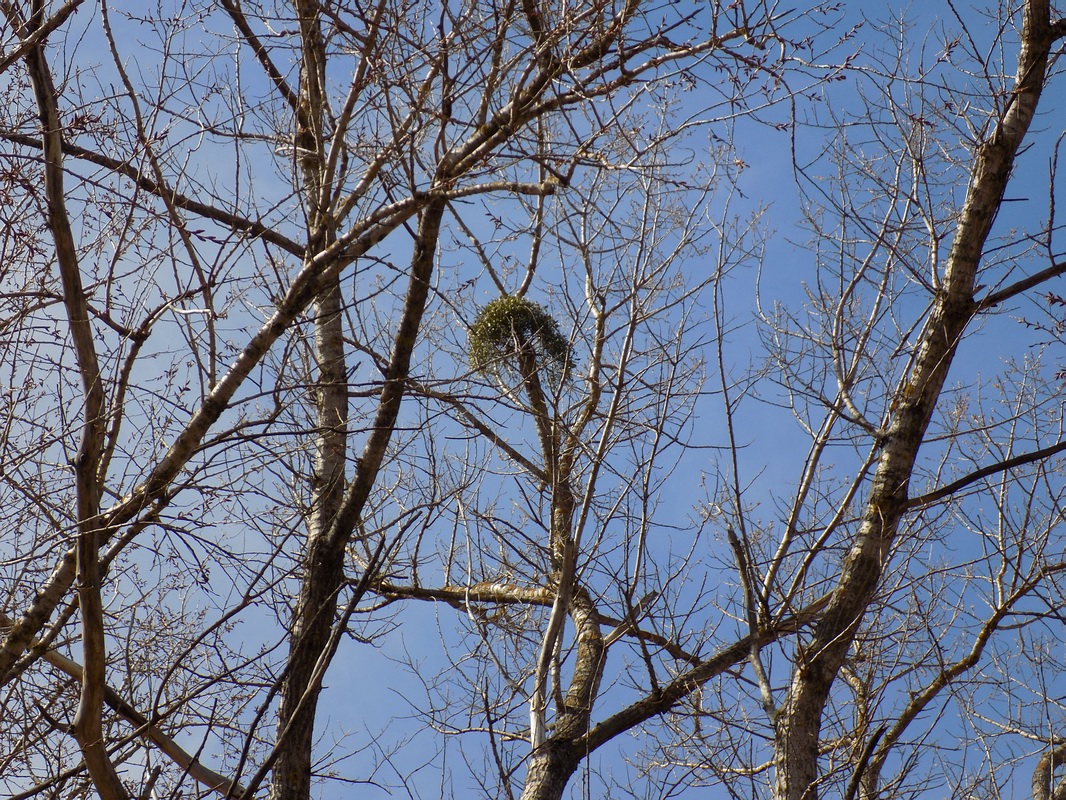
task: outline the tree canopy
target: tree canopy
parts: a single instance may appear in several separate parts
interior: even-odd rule
[[[1060,184],[1062,11],[1044,0],[975,5],[690,3],[190,0],[151,7],[100,0],[0,2],[0,392],[0,793],[17,798],[199,798],[476,797],[554,800],[565,797],[924,798],[1066,797],[1062,634],[1064,554]]]

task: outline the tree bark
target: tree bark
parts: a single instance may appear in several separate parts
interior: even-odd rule
[[[315,400],[317,419],[316,454],[311,483],[311,506],[300,591],[291,626],[290,649],[279,708],[278,755],[273,774],[271,796],[277,800],[307,800],[311,791],[314,727],[324,668],[320,662],[327,657],[339,596],[345,581],[345,552],[343,544],[329,538],[343,499],[346,480],[348,397],[340,279],[335,274],[313,302],[316,359]],[[302,58],[293,150],[302,177],[308,237],[305,267],[337,239],[326,188],[324,143],[326,134],[325,51],[318,5],[312,0],[297,0],[295,5],[299,22]]]
[[[581,757],[572,741],[566,741],[553,736],[536,749],[530,757],[525,784],[520,800],[560,800],[570,779],[580,763]]]
[[[82,626],[83,667],[79,703],[71,726],[98,794],[105,800],[124,800],[129,797],[108,754],[103,729],[103,713],[107,659],[101,591],[100,542],[102,477],[99,473],[104,446],[106,402],[74,235],[66,208],[63,169],[62,126],[57,103],[57,94],[45,54],[43,36],[27,52],[24,59],[33,89],[41,125],[48,226],[54,241],[70,338],[73,344],[83,389],[82,425],[78,450],[71,464],[75,473],[77,534],[75,551],[77,594]],[[43,3],[35,2],[29,23],[24,30],[12,10],[8,15],[9,21],[29,39],[44,19]]]
[[[822,715],[832,686],[881,580],[902,517],[908,507],[908,487],[916,459],[964,330],[975,313],[974,286],[983,249],[1004,192],[1014,159],[1035,111],[1044,82],[1051,37],[1049,4],[1044,0],[1030,0],[1025,4],[1020,58],[1015,87],[1006,110],[988,140],[978,145],[970,185],[940,288],[918,344],[914,366],[894,392],[894,414],[883,438],[882,449],[858,534],[844,558],[837,587],[809,642],[799,647],[788,693],[777,719],[775,797],[779,800],[817,800],[819,775],[818,758]]]
[[[556,710],[555,731],[531,753],[521,800],[561,800],[565,787],[587,752],[581,745],[589,732],[593,708],[599,690],[606,652],[594,605],[588,592],[579,585],[575,585],[569,605],[570,618],[574,622],[577,644],[573,671],[565,697]]]

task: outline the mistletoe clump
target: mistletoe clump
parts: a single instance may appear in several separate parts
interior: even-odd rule
[[[538,367],[546,367],[555,379],[565,379],[570,371],[571,349],[568,340],[562,335],[556,322],[541,305],[517,296],[503,296],[489,303],[481,309],[469,333],[469,357],[472,368],[482,373],[497,372],[502,368],[521,370],[517,363],[523,353],[534,353]]]

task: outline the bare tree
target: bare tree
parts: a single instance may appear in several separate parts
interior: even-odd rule
[[[1039,183],[1033,164],[1022,158],[1066,25],[1046,2],[1020,2],[989,19],[956,10],[923,41],[903,17],[880,20],[884,44],[853,64],[859,107],[824,120],[835,130],[827,155],[798,170],[809,197],[818,270],[808,284],[805,308],[766,308],[765,328],[776,374],[812,443],[794,494],[780,499],[784,512],[776,537],[749,519],[740,474],[721,503],[744,522],[746,562],[760,565],[745,596],[752,625],[764,625],[805,595],[826,596],[826,609],[789,655],[787,683],[781,665],[760,671],[761,653],[751,655],[771,737],[775,797],[797,800],[838,792],[849,798],[920,796],[934,786],[954,796],[996,796],[1012,779],[1018,741],[1057,743],[1055,715],[1040,688],[1060,659],[1036,653],[1058,614],[1063,561],[1057,540],[1062,488],[1056,458],[1062,449],[1058,389],[1039,362],[999,345],[1024,339],[1006,315],[1065,271],[1055,248],[1054,173],[1047,182],[1052,203],[1016,214],[1007,204],[1012,174]],[[1056,757],[1052,749],[1037,765],[1033,796],[1047,798]],[[828,468],[844,452],[849,473]],[[1000,67],[986,53],[994,42]]]
[[[483,489],[466,470],[449,486],[436,441],[467,428],[526,477],[524,518],[544,524],[545,536],[499,557],[532,580],[485,601],[555,608],[543,633],[534,619],[514,632],[537,640],[527,796],[559,796],[582,757],[638,720],[596,730],[591,723],[609,645],[627,636],[639,650],[674,648],[668,637],[639,627],[666,586],[646,592],[648,524],[631,503],[652,504],[659,487],[651,467],[682,443],[700,369],[686,351],[696,296],[722,268],[686,287],[677,267],[697,244],[709,179],[668,162],[671,144],[781,93],[779,67],[792,48],[775,12],[733,4],[695,10],[622,4],[240,3],[189,3],[159,15],[123,5],[3,3],[5,192],[3,345],[8,401],[3,437],[4,557],[4,780],[18,796],[177,796],[191,791],[234,797],[307,798],[313,791],[321,691],[336,653],[348,636],[371,640],[384,610],[369,600],[425,593],[415,569],[451,587],[463,550],[424,562],[425,543],[458,507],[470,526],[518,523],[466,497]],[[558,329],[576,351],[549,379],[532,344],[519,337],[514,382],[473,380],[460,351],[476,305],[445,286],[526,298],[561,282],[542,307],[573,316]],[[592,596],[584,571],[623,568],[591,524],[618,519],[625,525],[631,569],[614,579],[613,617]],[[685,656],[693,663],[640,718],[664,712],[731,660]],[[615,501],[597,494],[609,451],[634,441],[636,474]],[[486,580],[501,580],[481,558],[466,557],[465,609]],[[561,675],[567,615],[576,627],[577,664],[564,691]],[[528,225],[532,251],[517,273],[507,265],[520,225]],[[494,415],[510,415],[539,445],[519,448]],[[465,270],[442,255],[458,239],[473,263]],[[661,204],[662,188],[687,179],[683,196]],[[811,613],[800,611],[768,635],[795,630]],[[438,597],[461,605],[453,588],[437,589]],[[558,248],[558,263],[542,267],[548,247]],[[491,720],[504,700],[486,695]],[[640,332],[666,312],[662,331]],[[404,395],[419,398],[405,422]],[[603,270],[626,254],[630,268]],[[548,732],[548,686],[556,709]],[[699,108],[675,100],[698,95]]]
[[[671,797],[708,784],[737,798],[1066,796],[1063,739],[1061,377],[1038,348],[1061,333],[1045,305],[1061,303],[1056,122],[1044,115],[1066,24],[1046,0],[1016,0],[986,15],[948,3],[943,20],[892,12],[857,22],[834,5],[795,13],[760,4],[520,3],[185,2],[170,9],[37,0],[2,3],[0,318],[4,398],[0,442],[0,786],[14,797],[265,797],[285,800],[336,795],[347,782],[420,795]],[[788,176],[798,188],[809,244],[782,252],[757,192],[780,194]],[[748,178],[747,138],[777,143],[765,157],[773,186]],[[396,687],[404,707],[373,718],[386,687]]]

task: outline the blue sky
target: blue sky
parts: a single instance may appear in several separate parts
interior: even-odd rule
[[[731,384],[767,364],[767,327],[757,312],[756,298],[768,315],[776,303],[794,312],[796,324],[823,324],[813,301],[820,287],[831,295],[835,268],[843,274],[876,245],[860,240],[848,251],[833,252],[829,237],[818,246],[802,219],[802,211],[816,212],[814,203],[841,198],[846,187],[876,211],[885,200],[874,190],[863,192],[853,172],[834,185],[832,156],[826,149],[839,133],[834,126],[843,119],[855,148],[876,167],[886,145],[878,140],[860,100],[865,96],[873,109],[881,110],[876,88],[884,85],[884,75],[876,73],[895,58],[892,40],[876,33],[873,21],[889,13],[880,2],[844,6],[834,30],[855,32],[829,53],[817,57],[823,64],[853,54],[852,69],[841,80],[815,87],[793,107],[784,102],[761,113],[762,123],[740,118],[732,129],[711,126],[721,138],[730,133],[737,148],[727,169],[736,176],[735,192],[722,185],[706,209],[709,252],[691,258],[680,269],[693,283],[705,279],[717,268],[714,227],[744,226],[756,214],[749,236],[751,250],[723,280],[719,297],[728,333],[723,340],[724,381],[735,398],[740,388]],[[461,690],[461,681],[427,694],[427,684],[438,671],[450,672],[442,649],[459,662],[451,676],[465,669],[473,637],[460,609],[410,602],[388,608],[374,625],[384,635],[372,644],[345,640],[327,677],[320,726],[323,756],[342,737],[336,753],[354,752],[336,766],[345,780],[372,782],[355,788],[343,782],[325,785],[323,798],[465,795],[472,791],[483,753],[471,747],[472,762],[466,765],[456,743],[427,729],[414,710]],[[696,402],[691,423],[684,428],[695,447],[679,455],[666,483],[656,494],[655,553],[668,566],[693,549],[692,567],[671,582],[676,602],[695,601],[699,590],[708,588],[709,604],[684,622],[685,632],[708,649],[735,636],[744,626],[729,614],[737,612],[734,568],[724,537],[724,517],[701,521],[700,514],[731,479],[721,389],[723,382],[715,349],[714,293],[707,290],[692,311],[708,316],[701,333],[707,340],[705,394]],[[811,439],[784,405],[787,398],[773,364],[740,405],[735,418],[740,483],[744,486],[746,526],[771,542],[780,532],[787,502],[794,493]],[[1021,300],[982,323],[980,332],[963,344],[950,381],[961,388],[959,403],[987,402],[990,414],[1003,415],[1013,400],[1007,360],[1037,357],[1049,336],[1024,325],[1023,320],[1044,321],[1047,308],[1038,298]],[[441,256],[440,319],[452,321],[428,339],[423,352],[427,375],[435,368],[453,376],[466,368],[456,356],[464,344],[461,326],[446,313],[448,301],[468,314],[467,291],[483,303],[499,290],[470,255],[447,242]],[[997,222],[997,231],[1008,236],[1015,227],[1039,226],[1048,204],[1049,164],[1059,132],[1066,128],[1066,112],[1049,90],[1047,108],[1038,119],[1032,146],[1020,162],[1006,204]],[[954,73],[951,59],[967,46],[942,33],[937,20],[943,18],[948,29],[955,27],[945,2],[908,6],[909,35],[922,44],[902,49],[909,69],[924,65],[932,69],[931,80],[950,79],[963,99],[972,85]],[[286,205],[282,157],[267,164],[268,143],[248,162],[226,162],[227,149],[205,142],[190,151],[203,157],[191,175],[200,180],[241,187],[251,171],[259,193],[252,199],[263,207],[276,202]],[[579,772],[572,784],[572,796],[620,796],[626,786],[638,797],[651,788],[624,759],[647,744],[639,738],[620,737],[591,758],[599,777]],[[963,513],[944,522],[944,536],[927,542],[927,564],[957,566],[979,548],[991,501],[976,502],[966,510],[973,524],[967,529]],[[529,244],[520,234],[524,222],[515,205],[470,206],[470,219],[478,219],[476,234],[492,241],[492,215],[514,214],[515,241],[501,241],[496,255],[509,257],[518,276]],[[222,510],[214,528],[204,528],[205,540],[255,553],[268,545],[273,520],[261,519],[263,541],[236,516],[230,521]],[[557,310],[583,291],[582,283],[546,257],[532,295]],[[219,326],[223,339],[257,320],[269,302],[269,287],[260,287],[235,299]],[[828,481],[847,482],[865,456],[870,444],[862,439],[856,444],[842,440],[835,447],[826,470]],[[903,329],[921,319],[925,301],[916,276],[927,276],[929,263],[909,264],[916,277],[907,293],[892,306],[896,320]],[[283,636],[266,609],[249,611],[236,632],[248,647]],[[1044,266],[1040,253],[1017,248],[998,251],[990,285],[1014,269],[1027,273]],[[886,382],[871,379],[862,400],[874,416],[883,411],[886,387],[890,389],[904,370],[904,358],[883,356],[880,364],[893,373]],[[184,399],[168,410],[167,421],[155,416],[159,408],[145,391],[140,419],[160,425],[159,440],[184,421]],[[365,268],[388,278],[393,265],[407,262],[409,241],[401,237],[373,254],[382,260]],[[935,141],[944,142],[948,157],[965,153],[964,128],[952,134],[942,120],[930,145],[930,165],[938,164]],[[264,496],[254,500],[263,504],[285,488],[286,473],[272,473],[267,455],[261,455]],[[637,695],[622,685],[605,690],[597,716],[601,719]],[[716,157],[713,139],[701,131],[684,142],[684,154],[700,159]],[[971,30],[975,49],[998,57],[997,43],[985,23],[977,20]],[[498,476],[481,484],[486,495],[498,488],[504,501],[519,506],[514,483]],[[361,387],[376,378],[366,355],[352,358],[353,383]],[[930,474],[947,445],[935,442],[929,446],[922,479],[935,484],[941,476]],[[239,278],[249,264],[232,252],[220,259],[227,277]],[[754,689],[746,695],[743,685],[723,690],[737,692],[738,715],[757,710]],[[784,681],[790,645],[771,655],[771,670],[776,682]],[[245,410],[269,403],[268,393],[256,398],[262,386],[248,385]],[[402,420],[417,428],[426,407],[409,402]],[[266,127],[273,121],[260,109],[247,109],[247,125]],[[934,186],[945,197],[960,198],[964,189],[957,181]],[[140,49],[153,47],[150,37],[143,42],[130,33],[129,56],[133,64]],[[440,517],[426,534],[447,540],[449,517]],[[878,327],[882,349],[893,345],[892,320]],[[536,447],[529,427],[510,432],[523,447]],[[174,121],[169,133],[178,144],[194,126]],[[889,583],[900,599],[906,597],[906,575],[893,575]],[[892,88],[901,108],[918,109],[903,99],[910,87],[900,82]],[[462,454],[464,445],[450,441],[438,447],[441,457]],[[885,707],[902,701],[906,680],[888,692]],[[978,614],[983,600],[975,588],[961,592]],[[1041,372],[1045,378],[1057,368],[1058,357],[1053,347]],[[978,463],[986,455],[976,435],[967,446]],[[819,216],[830,233],[840,229],[829,208]],[[1023,439],[1033,434],[1040,420],[1025,419],[1019,430]],[[941,92],[932,96],[942,112],[948,102],[966,103]],[[1058,400],[1053,393],[1043,401],[1047,418],[1057,412]],[[948,740],[961,729],[947,722],[935,735]],[[943,164],[944,180],[964,173],[959,164]],[[694,788],[685,797],[718,797],[718,790]],[[619,551],[607,550],[604,564],[626,564]],[[221,114],[231,97],[221,92],[211,96]],[[808,515],[814,522],[824,517],[828,503],[821,504]],[[148,566],[156,556],[145,551],[132,564]],[[224,456],[214,465],[220,482],[227,476]],[[194,383],[197,370],[190,362],[178,365]],[[176,314],[172,328],[176,343],[185,318]],[[806,171],[798,187],[792,152]],[[358,291],[367,291],[362,272],[350,282]],[[102,98],[114,89],[104,79],[97,88]],[[381,758],[401,745],[393,765]],[[190,733],[185,745],[195,750],[199,734]],[[611,658],[636,660],[635,649]],[[278,264],[279,272],[292,272],[292,260]],[[483,457],[487,448],[472,444],[470,452]],[[504,458],[485,461],[502,472]],[[213,598],[222,606],[235,599],[232,595]],[[820,413],[817,401],[800,412]],[[915,131],[926,127],[915,110]],[[654,124],[656,108],[648,108],[648,124]],[[865,12],[873,19],[854,29]],[[209,104],[199,109],[205,116],[216,110]],[[886,611],[886,627],[899,621]],[[242,87],[256,80],[241,73]],[[812,374],[823,368],[812,356]],[[271,214],[276,221],[284,218],[283,208]],[[997,390],[1004,396],[1000,407],[994,404]],[[1008,64],[1012,57],[1009,42],[1004,45]],[[459,433],[454,423],[440,430]],[[934,785],[927,796],[942,796]],[[394,470],[389,477],[406,486]],[[236,71],[226,77],[237,86]],[[170,599],[179,608],[186,598]],[[849,221],[847,231],[862,232]],[[800,125],[792,126],[793,109]],[[418,430],[408,433],[418,443]],[[417,666],[405,671],[403,661]],[[502,421],[514,419],[499,411]],[[999,374],[999,386],[989,384]],[[781,123],[779,130],[764,123]]]

